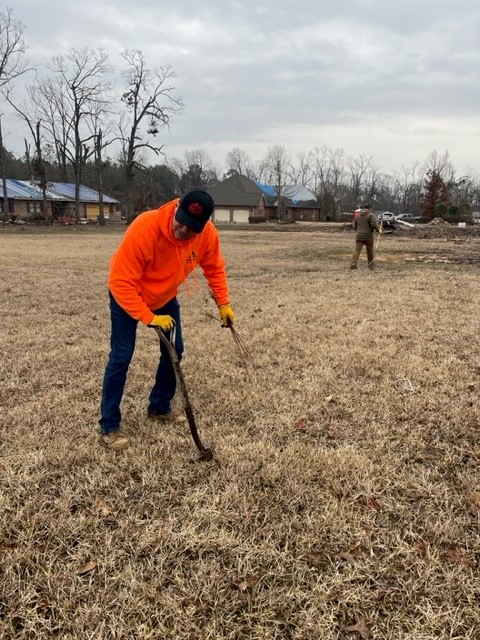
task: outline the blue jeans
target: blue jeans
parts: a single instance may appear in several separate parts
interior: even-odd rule
[[[121,415],[120,407],[128,370],[135,348],[136,332],[138,321],[134,319],[118,305],[113,297],[109,292],[111,316],[111,348],[105,372],[103,383],[101,406],[100,430],[103,435],[120,429]],[[175,395],[176,387],[175,373],[169,353],[159,341],[153,329],[151,338],[159,344],[160,358],[153,387],[150,394],[147,410],[153,413],[162,414],[168,413],[171,409],[171,401]],[[180,314],[180,306],[177,299],[175,297],[162,307],[153,311],[157,315],[171,315],[176,322],[175,341],[175,348],[180,360],[183,353],[183,344]],[[166,336],[170,339],[170,332],[166,332]]]

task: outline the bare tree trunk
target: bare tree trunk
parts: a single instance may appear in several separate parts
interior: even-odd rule
[[[7,188],[7,181],[5,173],[5,152],[3,142],[3,137],[1,125],[1,114],[0,117],[0,173],[2,177],[3,195],[3,220],[5,224],[10,220]]]
[[[74,213],[75,219],[77,223],[80,221],[80,185],[77,175],[75,178],[75,209]]]
[[[102,163],[102,158],[101,154],[102,150],[102,132],[100,129],[96,138],[96,158],[98,183],[99,203],[99,222],[101,226],[105,225],[104,205],[103,194],[103,186]]]
[[[135,153],[134,148],[134,141],[135,139],[132,132],[130,139],[128,141],[126,156],[126,196],[125,200],[126,208],[126,219],[127,225],[133,221],[135,217],[133,190]]]
[[[181,99],[172,96],[173,86],[170,86],[170,80],[175,76],[169,66],[148,70],[143,53],[138,50],[129,51],[125,50],[121,54],[127,64],[127,68],[124,74],[126,84],[122,99],[127,108],[125,126],[120,123],[120,132],[122,144],[122,152],[125,169],[126,212],[127,224],[131,223],[135,216],[134,205],[133,182],[137,171],[141,166],[138,157],[141,148],[149,149],[158,155],[164,146],[153,141],[159,132],[160,127],[169,125],[171,115],[182,110],[183,106]],[[149,137],[145,139],[140,133],[142,124],[148,122],[147,133]]]
[[[53,214],[51,208],[52,204],[49,208],[46,192],[47,183],[45,166],[43,159],[41,144],[41,138],[40,129],[41,123],[39,120],[36,125],[36,136],[35,138],[39,177],[40,177],[40,186],[42,190],[42,214],[45,220],[49,225],[53,224]]]
[[[76,222],[79,223],[80,219],[80,184],[81,180],[80,171],[81,171],[80,167],[81,161],[79,157],[78,147],[75,151],[75,156],[76,154],[74,165],[73,167],[74,171],[75,195],[75,210],[74,214]]]

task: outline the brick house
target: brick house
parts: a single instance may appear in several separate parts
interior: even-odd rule
[[[32,182],[12,179],[6,179],[7,187],[8,209],[12,218],[27,221],[42,219],[42,214],[43,193],[41,188]],[[54,220],[74,216],[75,196],[75,185],[70,183],[58,183],[52,182],[47,185],[45,194],[46,200],[46,215],[51,216]],[[80,189],[80,219],[91,220],[97,220],[99,213],[99,193],[82,185]],[[117,210],[118,201],[109,196],[103,195],[105,217],[113,217]],[[0,210],[3,214],[4,198],[2,181],[0,179]]]
[[[278,208],[279,200],[273,187],[256,182],[240,174],[234,174],[208,190],[215,203],[215,210],[213,218],[214,223],[245,223],[263,220],[274,220],[278,218]],[[320,209],[313,194],[303,187],[295,186],[290,186],[282,188],[281,203],[285,218],[292,220],[316,221],[320,219]]]
[[[236,173],[208,190],[215,203],[215,208],[213,219],[214,223],[248,223],[251,218],[267,219],[269,215],[267,199],[262,190],[251,180],[245,176]]]

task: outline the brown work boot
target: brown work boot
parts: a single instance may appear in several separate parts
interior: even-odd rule
[[[176,414],[171,411],[165,414],[157,414],[147,410],[147,416],[151,419],[161,423],[168,424],[178,424],[186,422],[186,417],[182,415]]]
[[[118,452],[124,450],[128,447],[129,442],[125,435],[119,431],[114,431],[107,434],[100,434],[100,443],[105,447],[113,451]]]

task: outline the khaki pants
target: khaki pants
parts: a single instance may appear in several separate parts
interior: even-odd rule
[[[374,252],[374,240],[373,236],[366,240],[356,240],[355,246],[355,250],[352,257],[351,262],[351,267],[356,267],[361,252],[364,245],[366,248],[367,256],[369,268],[373,270]]]

